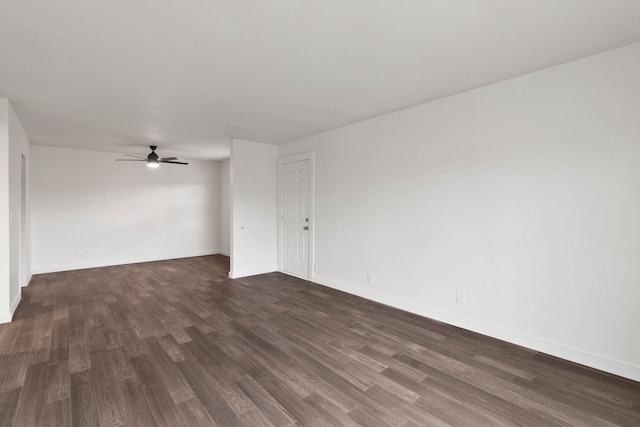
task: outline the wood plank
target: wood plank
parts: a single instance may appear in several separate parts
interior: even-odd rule
[[[141,355],[130,359],[142,386],[149,406],[158,425],[170,427],[184,425],[185,422],[180,411],[174,403],[168,391],[160,379],[157,371],[147,355]]]
[[[201,427],[214,427],[219,425],[213,420],[200,400],[195,397],[180,403],[178,405],[186,422],[186,426]]]
[[[198,367],[202,369],[208,376],[208,381],[217,388],[227,404],[235,414],[239,417],[245,412],[254,409],[255,405],[251,401],[233,381],[235,375],[227,372],[214,362],[209,355],[201,351],[201,347],[198,347],[195,341],[183,344],[183,348],[188,359],[197,363]]]
[[[44,426],[59,427],[72,427],[71,401],[70,397],[67,398],[54,401],[55,402],[47,403],[44,409],[43,424]]]
[[[179,344],[170,334],[169,336],[159,337],[157,340],[160,345],[165,352],[171,359],[173,362],[177,362],[184,361],[185,357],[184,352],[180,348]],[[190,339],[184,342],[189,342],[192,338],[188,338]]]
[[[225,376],[232,380],[241,377],[242,375],[233,360],[225,353],[221,349],[215,342],[197,328],[192,326],[184,329],[192,339],[192,341],[186,343],[181,346],[181,348],[193,348],[194,345],[209,359],[210,363],[214,364],[223,372]]]
[[[30,352],[32,345],[34,335],[36,319],[33,317],[23,319],[19,323],[20,327],[10,352],[6,356],[2,372],[0,372],[1,377],[0,384],[0,392],[6,391],[15,388],[22,387],[24,383],[30,358]]]
[[[46,394],[46,403],[53,403],[59,400],[70,398],[71,394],[71,384],[69,366],[68,362],[64,361],[59,363],[50,364],[48,367],[48,372]]]
[[[195,394],[172,360],[155,338],[147,338],[145,342],[149,359],[163,384],[175,403],[180,403],[195,397]]]
[[[32,364],[48,361],[50,358],[51,347],[52,343],[53,325],[53,311],[42,313],[37,316],[36,324],[36,328],[34,332],[33,344],[29,363]]]
[[[132,378],[127,378],[120,382],[120,388],[125,404],[127,415],[128,425],[144,427],[153,427],[157,425],[144,393],[143,388],[137,378],[131,377]]]
[[[48,366],[46,362],[42,362],[28,367],[24,383],[14,418],[14,427],[30,427],[43,424],[42,423],[44,413],[43,409],[45,405],[45,391],[46,387]]]
[[[132,365],[130,360],[126,354],[123,348],[120,347],[108,350],[108,354],[116,381],[120,382],[126,379],[131,378],[136,376],[136,373]]]
[[[98,413],[98,417],[100,425],[122,425],[126,423],[125,410],[123,398],[111,365],[107,351],[102,350],[90,352],[92,382],[96,398]]]
[[[15,388],[0,394],[0,427],[8,427],[13,425],[13,421],[17,407],[21,392],[21,388]]]
[[[53,321],[53,330],[51,347],[50,358],[50,363],[59,363],[68,360],[69,356],[69,318],[64,318]]]
[[[227,427],[242,426],[243,424],[235,413],[229,406],[221,393],[219,383],[218,385],[212,377],[195,362],[190,360],[186,360],[178,364],[179,370],[186,379],[199,400],[206,409],[209,414],[218,425]]]
[[[83,371],[91,367],[91,363],[89,353],[88,342],[85,340],[77,340],[79,341],[70,342],[69,347],[69,369],[70,373],[74,373]]]
[[[241,420],[245,426],[260,427],[273,427],[273,424],[265,417],[263,413],[256,408],[254,408],[245,412],[239,415]]]
[[[273,398],[264,388],[251,377],[248,375],[237,380],[236,383],[261,411],[274,425],[282,426],[294,424],[295,420],[278,401]]]
[[[99,385],[94,385],[93,377],[88,369],[84,371],[71,374],[71,396],[72,418],[72,425],[77,426],[95,426],[99,425],[95,390]]]
[[[28,370],[30,354],[28,353],[14,353],[9,356],[2,373],[2,379],[0,382],[0,392],[2,392],[16,388],[22,387],[25,381],[25,378]]]
[[[282,381],[268,371],[264,370],[255,374],[253,378],[271,396],[291,415],[302,425],[322,425],[324,422],[321,414],[314,410],[308,405],[303,402],[303,397],[297,395],[288,388],[285,382]]]

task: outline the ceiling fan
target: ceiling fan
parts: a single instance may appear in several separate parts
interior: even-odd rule
[[[151,168],[155,168],[159,167],[160,163],[168,163],[173,164],[188,165],[188,163],[176,161],[179,160],[175,157],[169,157],[161,158],[154,152],[158,147],[154,145],[150,145],[151,153],[146,157],[139,156],[128,154],[123,154],[126,156],[132,157],[135,159],[116,159],[116,161],[143,161],[147,162],[147,166]]]

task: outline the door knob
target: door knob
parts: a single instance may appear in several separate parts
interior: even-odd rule
[[[309,227],[308,226],[304,226],[303,229],[305,230],[309,230]]]

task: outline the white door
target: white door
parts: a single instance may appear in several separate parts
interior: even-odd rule
[[[311,224],[309,210],[310,179],[309,174],[309,160],[301,160],[294,162],[282,164],[280,179],[281,187],[280,225],[281,239],[280,255],[282,272],[304,278],[309,280],[309,256],[310,228]]]

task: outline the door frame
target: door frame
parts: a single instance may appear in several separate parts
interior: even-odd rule
[[[27,159],[23,152],[21,153],[20,172],[20,200],[19,231],[19,266],[18,271],[19,279],[19,283],[21,287],[27,286],[29,282],[29,274],[28,269],[29,265],[28,224],[28,204],[27,181],[28,183]]]
[[[278,159],[278,212],[277,216],[278,250],[278,271],[290,275],[311,281],[315,273],[313,268],[315,261],[314,254],[315,214],[314,166],[314,151],[280,157]],[[308,276],[304,277],[291,274],[283,271],[283,257],[282,252],[284,248],[282,232],[283,206],[283,169],[284,165],[304,160],[308,161],[309,168],[308,172],[309,176],[308,180],[309,184],[308,211],[310,216],[309,221],[308,250]]]

